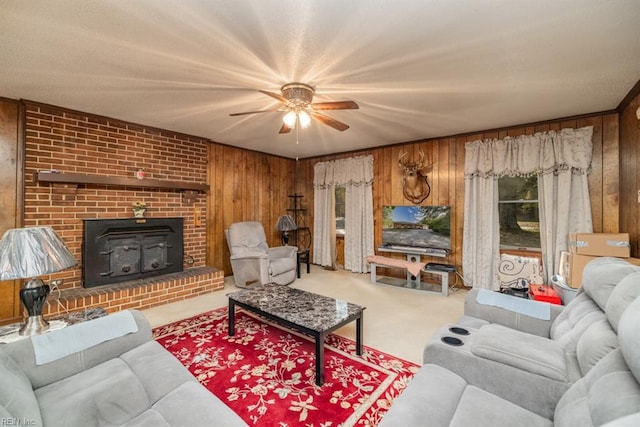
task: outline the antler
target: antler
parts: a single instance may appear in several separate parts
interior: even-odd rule
[[[421,148],[419,151],[419,160],[416,162],[410,162],[409,159],[403,159],[409,153],[406,151],[400,151],[398,159],[398,165],[401,169],[409,171],[419,171],[425,167],[425,154]]]
[[[399,154],[398,161],[398,166],[402,169],[407,169],[408,165],[408,161],[406,160],[403,161],[403,157],[407,155],[409,153],[406,151],[403,152],[402,149]]]

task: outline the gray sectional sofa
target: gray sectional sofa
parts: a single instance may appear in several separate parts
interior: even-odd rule
[[[586,266],[582,287],[566,308],[490,292],[474,290],[467,296],[464,315],[456,324],[446,325],[427,343],[423,354],[424,365],[384,417],[380,426],[591,426],[623,426],[640,425],[640,268],[617,258],[598,258]]]
[[[5,425],[54,426],[188,426],[205,425],[228,426],[247,426],[238,416],[199,383],[177,359],[151,338],[151,328],[142,314],[136,311],[126,311],[71,326],[35,337],[7,344],[0,344],[0,424]]]

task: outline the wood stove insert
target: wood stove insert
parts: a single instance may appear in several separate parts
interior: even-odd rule
[[[183,271],[183,218],[133,218],[131,219],[88,219],[84,221],[82,285],[87,288]]]

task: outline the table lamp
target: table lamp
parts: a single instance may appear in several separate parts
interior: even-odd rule
[[[290,215],[281,215],[278,219],[276,226],[276,230],[281,231],[282,233],[282,243],[284,246],[288,246],[289,236],[288,232],[297,229],[295,222]]]
[[[6,232],[0,241],[0,280],[30,279],[20,291],[20,298],[26,309],[28,314],[26,322],[19,330],[19,335],[33,335],[42,333],[49,328],[49,324],[43,319],[42,314],[46,298],[50,291],[50,287],[36,277],[61,271],[76,265],[77,261],[59,237],[51,227],[12,228]]]

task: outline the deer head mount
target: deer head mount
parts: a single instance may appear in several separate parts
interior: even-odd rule
[[[408,152],[400,150],[398,161],[398,166],[403,172],[403,194],[405,198],[414,204],[418,204],[425,200],[430,195],[430,185],[428,184],[426,172],[423,176],[422,171],[432,166],[432,163],[425,160],[425,154],[421,149],[419,152],[419,158],[417,162],[412,159],[407,158]]]

